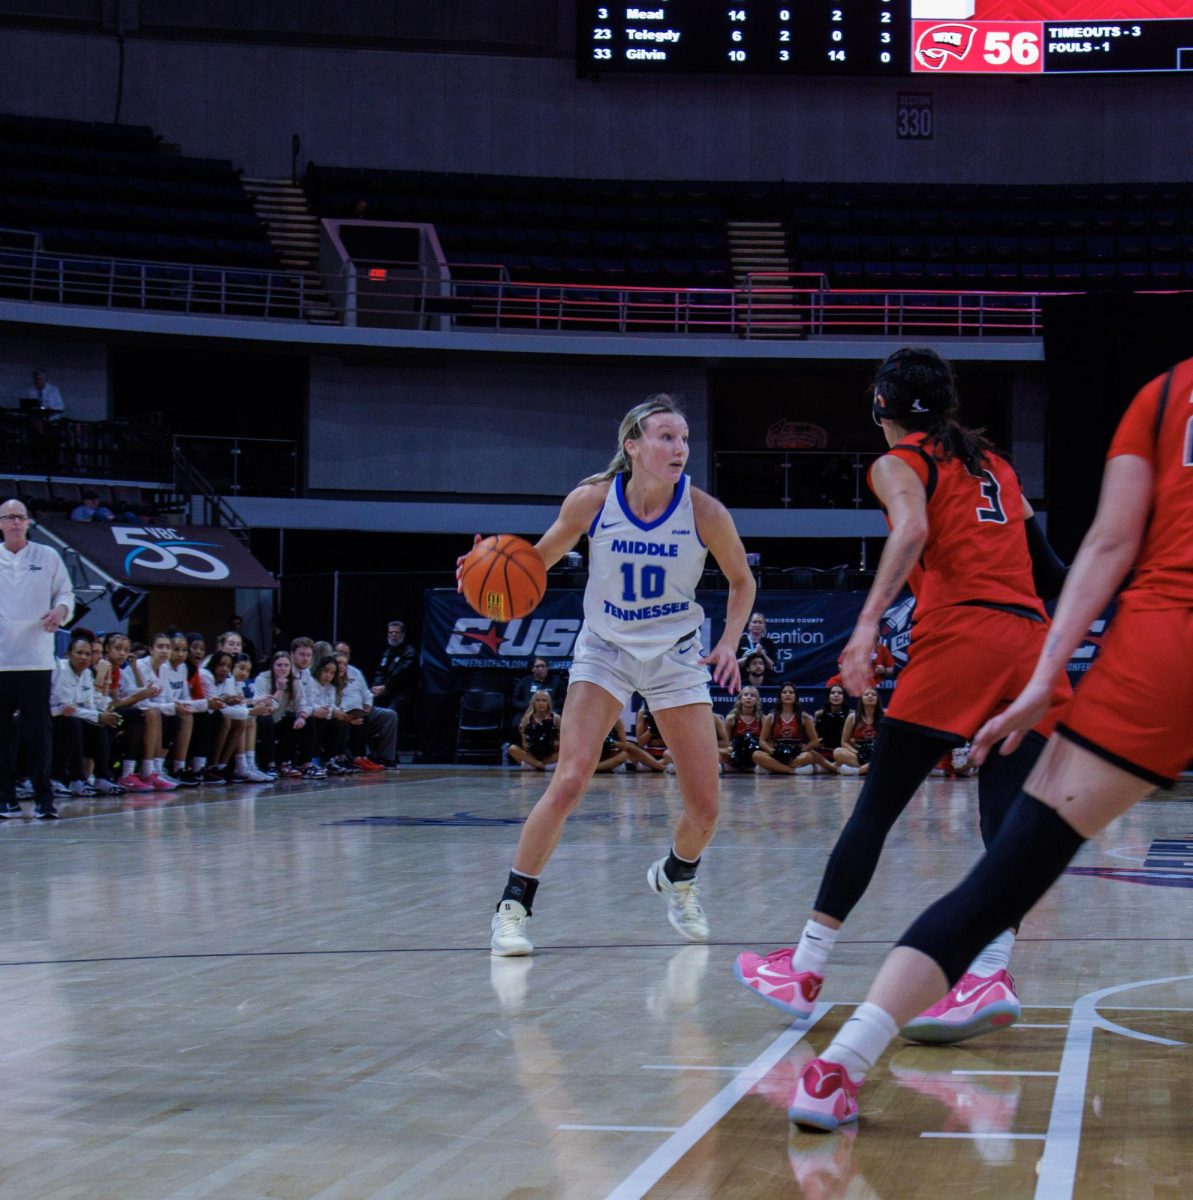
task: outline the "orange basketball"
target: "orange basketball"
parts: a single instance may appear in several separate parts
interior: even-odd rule
[[[546,569],[540,556],[530,543],[519,537],[511,535],[497,535],[486,538],[474,546],[462,564],[460,579],[464,597],[476,612],[497,622],[505,622],[528,615],[539,603],[546,589]]]

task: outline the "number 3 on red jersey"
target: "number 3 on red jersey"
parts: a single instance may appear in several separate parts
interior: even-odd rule
[[[1001,486],[990,470],[981,470],[975,473],[980,483],[980,492],[985,503],[975,509],[979,522],[1005,524],[1007,520],[1001,501]]]

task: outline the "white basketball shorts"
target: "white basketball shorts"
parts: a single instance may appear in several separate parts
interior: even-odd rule
[[[577,637],[569,682],[581,681],[596,684],[625,705],[635,691],[642,695],[652,711],[694,704],[712,705],[709,691],[710,673],[699,661],[704,653],[697,631],[652,660],[641,661],[625,650],[595,634],[585,624]]]

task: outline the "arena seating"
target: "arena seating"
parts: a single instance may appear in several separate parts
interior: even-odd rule
[[[1132,185],[962,185],[923,187],[851,184],[785,184],[790,200],[784,217],[793,259],[800,270],[822,272],[834,286],[989,289],[1014,291],[1171,288],[1193,285],[1193,191],[1187,183]]]
[[[515,281],[702,287],[732,287],[726,232],[727,198],[736,185],[490,176],[348,169],[309,164],[304,184],[314,210],[323,217],[352,218],[357,200],[367,201],[366,219],[430,222],[434,225],[449,263],[472,266],[501,263]]]
[[[148,127],[0,115],[0,225],[40,233],[47,252],[242,267],[276,267],[276,254],[230,161],[183,157],[169,152]]]
[[[309,164],[305,184],[313,206],[323,217],[351,217],[362,198],[369,219],[433,222],[449,262],[460,265],[502,264],[515,281],[706,287],[733,286],[725,231],[733,220],[779,220],[787,232],[792,270],[824,275],[835,288],[1033,291],[1188,287],[1193,284],[1193,186],[1185,184],[1107,185],[883,185],[848,183],[573,180],[338,168]]]

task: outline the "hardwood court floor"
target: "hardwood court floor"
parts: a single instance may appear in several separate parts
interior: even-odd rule
[[[858,789],[858,780],[739,777],[725,780],[721,828],[701,872],[714,938],[708,946],[681,945],[645,884],[646,866],[666,849],[679,798],[673,776],[619,775],[597,780],[546,873],[531,926],[539,950],[531,960],[491,960],[487,927],[523,819],[544,784],[544,776],[492,769],[408,768],[396,776],[67,806],[61,823],[0,825],[0,1128],[0,1199],[33,1200],[496,1198],[765,1197],[1184,1197],[1193,1171],[1187,1128],[1193,1106],[1192,787],[1140,805],[1093,846],[1025,924],[1013,961],[1026,1011],[1021,1026],[950,1049],[896,1043],[870,1077],[857,1130],[827,1137],[789,1131],[784,1109],[800,1061],[822,1047],[858,1001],[884,952],[926,900],[959,878],[977,853],[975,784],[929,780],[895,830],[871,890],[846,926],[811,1028],[790,1027],[731,978],[735,952],[791,942],[809,909],[827,853]]]

